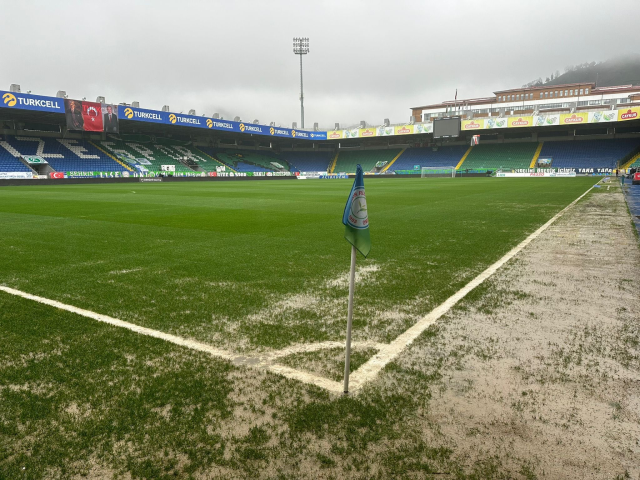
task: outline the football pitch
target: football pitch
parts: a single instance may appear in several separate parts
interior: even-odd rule
[[[336,468],[337,463],[366,478],[458,471],[450,450],[416,437],[402,449],[384,453],[374,476],[362,451],[398,438],[403,419],[425,406],[431,377],[409,369],[392,393],[387,386],[372,384],[356,397],[336,397],[323,389],[251,367],[251,359],[277,354],[280,365],[339,382],[342,375],[350,247],[343,237],[342,213],[352,180],[323,181],[266,181],[11,187],[0,189],[0,285],[193,341],[246,358],[247,368],[203,353],[0,292],[0,478],[30,478],[127,475],[136,478],[242,478],[253,475],[268,478],[297,478]],[[365,178],[372,247],[369,258],[358,257],[352,369],[356,369],[483,271],[596,183],[594,177],[521,179],[463,178],[411,179]],[[326,450],[306,446],[310,439],[328,444]]]

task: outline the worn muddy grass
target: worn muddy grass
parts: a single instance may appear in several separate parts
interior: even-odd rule
[[[345,360],[345,347],[339,347],[311,352],[302,352],[289,355],[278,360],[278,363],[302,370],[318,374],[336,381],[340,381],[344,379]],[[354,371],[379,351],[374,348],[352,347],[350,362],[350,372]]]
[[[72,186],[8,187],[0,190],[0,284],[149,327],[191,338],[234,351],[249,353],[300,344],[343,339],[349,250],[343,238],[342,212],[350,181],[318,181],[221,182]],[[373,249],[368,260],[360,259],[354,327],[354,341],[389,342],[509,250],[593,184],[594,178],[552,179],[366,179]]]
[[[481,457],[472,463],[457,456],[454,446],[438,433],[438,428],[424,423],[433,384],[441,379],[437,364],[418,369],[406,368],[392,362],[385,370],[380,383],[364,389],[357,398],[331,396],[321,389],[262,371],[239,368],[206,355],[100,323],[0,292],[0,411],[0,478],[23,479],[133,478],[140,479],[278,478],[283,479],[352,478],[368,479],[407,478],[508,478],[499,460]]]

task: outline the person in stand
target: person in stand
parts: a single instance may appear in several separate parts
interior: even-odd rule
[[[117,116],[113,112],[113,108],[110,104],[107,107],[107,112],[104,116],[104,131],[108,133],[118,133],[118,120]]]

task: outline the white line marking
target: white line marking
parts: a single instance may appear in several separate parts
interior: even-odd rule
[[[593,186],[553,217],[505,255],[477,276],[461,289],[399,336],[392,342],[382,348],[379,352],[350,375],[350,393],[356,393],[367,382],[373,379],[386,365],[392,361],[423,332],[437,321],[440,317],[451,309],[454,305],[471,291],[482,283],[542,233],[567,211],[592,190]]]
[[[280,358],[293,353],[314,351],[344,345],[344,343],[330,341],[307,345],[297,345],[256,357],[245,356],[224,350],[196,341],[141,326],[108,316],[0,285],[0,291],[34,301],[144,335],[160,339],[184,347],[209,354],[229,361],[235,365],[244,366],[267,370],[306,383],[312,384],[337,394],[343,393],[343,384],[317,375],[274,363]],[[376,348],[380,351],[350,376],[350,393],[356,393],[367,382],[373,379],[388,363],[392,361],[425,330],[450,309],[468,293],[483,282],[536,238],[567,211],[592,190],[593,186],[510,251],[467,284],[389,344],[382,344],[371,342],[359,342],[354,345]]]

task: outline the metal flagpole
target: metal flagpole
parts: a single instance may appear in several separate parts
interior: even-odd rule
[[[356,256],[356,247],[352,245],[351,254],[350,281],[349,286],[348,315],[345,359],[344,386],[344,394],[348,394],[350,367],[351,339],[353,309],[355,278]]]

